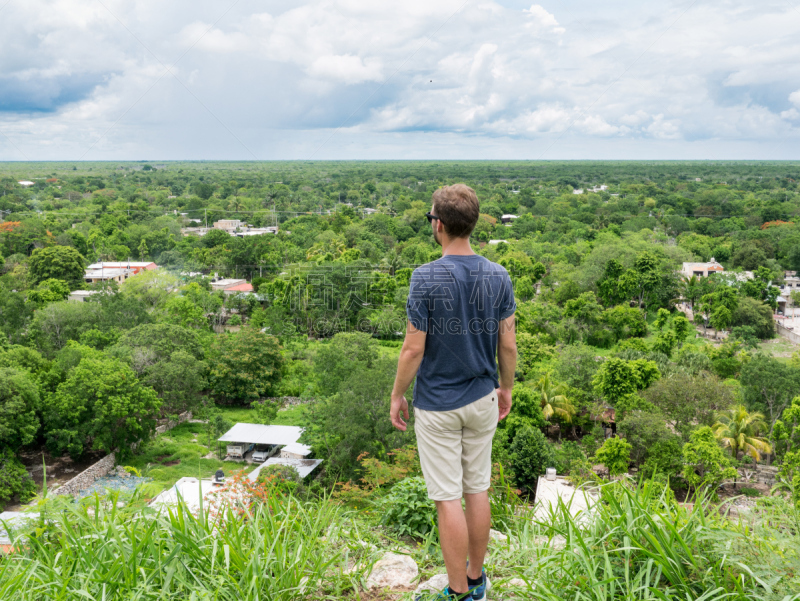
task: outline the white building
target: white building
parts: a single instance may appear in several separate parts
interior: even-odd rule
[[[573,189],[572,193],[576,195],[579,195],[584,193],[584,189]]]
[[[508,225],[514,220],[518,218],[518,216],[517,215],[509,214],[505,214],[501,216],[501,222],[504,224]]]
[[[681,272],[684,277],[688,279],[694,276],[699,277],[707,277],[712,273],[720,273],[724,272],[723,266],[716,262],[714,257],[711,257],[710,262],[683,262]]]
[[[78,302],[83,302],[91,296],[99,293],[99,290],[75,290],[70,293],[68,299],[69,301]]]
[[[87,283],[92,283],[112,281],[119,283],[123,282],[137,273],[133,269],[123,268],[101,267],[103,268],[90,269],[86,269],[84,277],[84,281]]]

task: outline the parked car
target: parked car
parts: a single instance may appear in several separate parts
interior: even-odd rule
[[[252,455],[252,460],[255,462],[263,462],[265,461],[274,454],[275,454],[278,448],[277,445],[258,445]]]
[[[246,454],[247,453],[254,448],[255,444],[233,444],[231,445],[227,445],[227,455],[232,458],[243,459]]]

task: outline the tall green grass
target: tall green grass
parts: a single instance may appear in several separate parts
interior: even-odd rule
[[[297,599],[364,599],[358,591],[372,564],[388,546],[403,545],[427,576],[444,571],[434,532],[418,546],[408,541],[393,541],[368,514],[347,511],[328,498],[306,503],[275,493],[248,514],[237,507],[218,517],[201,511],[196,516],[181,505],[159,514],[135,498],[125,507],[117,507],[120,496],[95,497],[82,505],[59,499],[40,502],[46,516],[32,530],[16,535],[17,552],[0,559],[0,599],[17,601],[88,600],[287,601]],[[639,487],[614,482],[603,489],[602,499],[590,516],[573,517],[562,503],[545,520],[535,521],[529,508],[495,499],[498,525],[509,535],[508,543],[493,545],[486,567],[496,586],[490,598],[587,601],[714,601],[731,600],[800,601],[800,520],[796,509],[780,498],[759,499],[759,508],[745,519],[733,519],[701,495],[692,506],[677,504],[668,487],[651,482]],[[507,581],[521,576],[529,586],[508,588]],[[563,549],[551,543],[563,539]]]
[[[563,503],[552,510],[549,518],[538,523],[527,521],[518,522],[514,535],[517,541],[505,560],[514,565],[512,572],[523,576],[529,586],[522,596],[550,601],[569,599],[577,601],[638,600],[688,601],[751,600],[757,599],[786,601],[800,599],[800,543],[797,513],[786,503],[776,510],[765,507],[749,522],[729,519],[705,498],[698,498],[691,507],[676,503],[669,489],[652,485],[632,489],[614,482],[603,495],[590,519],[573,518]],[[566,548],[559,551],[541,543],[545,537],[564,536]]]
[[[182,504],[161,515],[149,508],[134,505],[118,510],[114,495],[103,499],[96,497],[91,505],[55,502],[48,510],[45,528],[16,540],[20,551],[0,560],[0,599],[26,601],[95,599],[100,600],[202,600],[237,601],[318,598],[332,594],[332,598],[352,586],[337,567],[342,553],[326,541],[325,533],[342,520],[341,509],[332,503],[303,504],[290,497],[272,496],[249,517],[231,509],[217,518],[203,512],[195,516]]]

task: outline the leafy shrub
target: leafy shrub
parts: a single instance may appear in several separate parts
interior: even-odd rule
[[[609,474],[613,476],[622,474],[627,471],[630,460],[630,453],[632,446],[626,440],[616,437],[607,439],[595,454],[594,460],[600,462],[609,470]]]
[[[580,446],[577,442],[570,441],[566,441],[559,446],[555,447],[554,452],[554,466],[559,474],[568,474],[570,471],[570,466],[586,460],[587,458]]]
[[[554,458],[552,448],[541,431],[529,426],[525,426],[517,432],[510,449],[512,456],[512,465],[518,486],[523,489],[531,492],[535,491],[539,476],[544,475],[546,467],[553,466]]]
[[[648,478],[658,474],[670,476],[680,473],[683,463],[682,448],[679,437],[669,437],[671,438],[655,441],[647,451],[646,459],[641,470],[644,476]]]
[[[35,486],[33,481],[25,468],[12,451],[6,448],[0,451],[0,511],[4,508],[7,502],[18,495],[20,502],[25,503],[31,499],[35,493]]]
[[[748,497],[757,497],[761,496],[761,492],[757,489],[750,487],[743,487],[739,489],[740,493]]]
[[[400,535],[407,535],[419,538],[425,537],[435,526],[436,512],[435,502],[429,499],[425,483],[423,477],[410,477],[402,480],[394,486],[389,494],[378,503],[383,514],[382,523],[389,528]]]
[[[292,493],[299,497],[306,493],[306,489],[302,484],[302,479],[295,467],[275,464],[262,467],[256,480],[257,485],[271,484],[278,490],[283,492]]]
[[[719,445],[710,427],[704,426],[693,431],[688,442],[683,446],[683,458],[684,462],[683,475],[688,484],[696,489],[709,488],[713,494],[719,484],[726,478],[732,478],[736,476],[736,471],[731,465],[730,460]]]

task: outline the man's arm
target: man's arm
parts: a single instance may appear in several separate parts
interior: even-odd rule
[[[500,322],[500,327],[497,352],[500,387],[498,391],[499,421],[503,419],[509,414],[511,408],[511,399],[515,373],[517,354],[515,327],[515,315],[512,315]]]
[[[423,357],[427,332],[416,329],[409,320],[405,339],[400,354],[396,377],[391,397],[391,409],[390,413],[392,424],[401,431],[405,431],[407,427],[406,423],[401,416],[401,411],[406,420],[409,420],[408,404],[404,395],[416,375]]]

